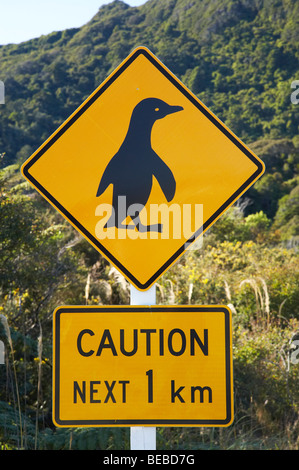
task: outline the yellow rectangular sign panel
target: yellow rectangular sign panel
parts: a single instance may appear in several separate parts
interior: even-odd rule
[[[231,311],[225,306],[193,306],[158,306],[60,307],[54,311],[53,328],[53,365],[53,420],[57,427],[91,426],[229,426],[233,419],[233,393]]]
[[[255,155],[156,57],[147,48],[139,47],[132,52],[119,66],[24,164],[22,170],[24,177],[99,251],[136,287],[141,290],[147,289],[185,252],[189,245],[214,223],[226,209],[234,203],[264,172],[264,163]]]

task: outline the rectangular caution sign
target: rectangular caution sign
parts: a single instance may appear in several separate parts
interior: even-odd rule
[[[110,306],[98,307],[84,306],[72,307],[66,306],[57,308],[54,313],[53,326],[53,421],[59,427],[88,426],[229,426],[233,420],[232,351],[231,311],[225,306]]]

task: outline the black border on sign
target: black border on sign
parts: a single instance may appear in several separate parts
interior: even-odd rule
[[[197,239],[233,201],[237,199],[241,193],[247,189],[264,171],[263,163],[259,160],[219,121],[178,81],[159,61],[152,56],[146,48],[140,47],[134,51],[94,94],[90,96],[82,106],[74,114],[49,140],[32,158],[25,163],[22,169],[23,174],[63,215],[101,252],[138,288],[142,290],[148,289],[171,265],[186,249],[187,245]],[[68,128],[74,124],[77,120],[133,62],[139,55],[143,55],[195,106],[228,138],[255,164],[257,169],[227,200],[176,252],[159,268],[155,274],[144,283],[142,283],[100,243],[98,239],[82,226],[78,220],[70,213],[30,174],[30,168],[61,136]]]
[[[88,426],[92,427],[129,426],[143,425],[158,426],[225,426],[230,424],[233,416],[232,389],[231,348],[232,341],[231,322],[231,312],[226,306],[170,306],[166,307],[160,306],[144,306],[104,307],[82,306],[70,307],[59,307],[54,313],[54,324],[53,339],[55,339],[53,351],[54,355],[53,368],[54,389],[53,416],[55,423],[59,426],[63,427]],[[227,414],[225,419],[193,419],[189,420],[167,419],[160,419],[96,420],[60,420],[60,318],[63,313],[81,313],[88,312],[99,313],[124,313],[133,311],[138,313],[151,312],[160,312],[172,314],[170,312],[208,312],[211,314],[220,312],[224,312],[225,328],[225,356],[226,378],[226,408]]]

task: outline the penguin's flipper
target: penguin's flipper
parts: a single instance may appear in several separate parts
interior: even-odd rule
[[[165,164],[161,158],[156,155],[154,161],[154,165],[153,174],[157,180],[168,202],[172,200],[174,196],[176,188],[176,182],[172,172],[169,167]]]
[[[114,172],[113,170],[114,164],[114,160],[112,159],[107,166],[103,174],[100,182],[98,188],[96,196],[97,197],[104,193],[104,192],[111,183],[113,183],[113,176]]]

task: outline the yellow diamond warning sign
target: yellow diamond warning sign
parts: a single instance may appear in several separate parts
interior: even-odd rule
[[[256,180],[265,170],[261,160],[255,155],[146,48],[140,47],[133,51],[128,57],[25,163],[22,169],[23,174],[34,186],[62,215],[138,289],[148,289],[224,211],[238,199]]]
[[[60,307],[54,312],[53,414],[54,423],[59,426],[229,426],[233,419],[231,320],[231,311],[225,306],[123,306],[100,307],[81,306],[77,307]]]

